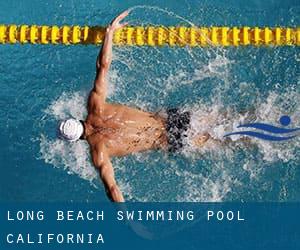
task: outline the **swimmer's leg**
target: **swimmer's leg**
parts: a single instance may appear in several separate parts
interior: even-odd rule
[[[192,140],[193,142],[194,146],[199,147],[205,146],[204,145],[211,137],[209,133],[203,133],[205,134],[198,135]]]
[[[215,141],[215,140],[210,134],[208,131],[204,131],[202,132],[197,134],[193,136],[192,141],[193,145],[196,147],[203,147],[207,142],[212,140]],[[196,126],[203,127],[207,127],[208,124],[215,124],[217,119],[216,118],[215,116],[211,115],[209,116],[207,116],[199,118],[195,118],[196,120],[196,124],[199,124]]]
[[[216,138],[215,138],[210,134],[208,129],[208,131],[204,131],[200,134],[195,135],[192,141],[195,147],[203,147],[207,142],[211,142],[215,144],[217,144],[221,146],[238,145],[240,142],[244,145],[249,146],[253,144],[253,141],[248,137],[242,137],[238,140],[236,141],[232,141],[229,137],[224,140]],[[208,116],[198,117],[200,118],[195,118],[197,121],[199,127],[206,127],[208,124],[211,128],[212,127],[220,122],[218,120],[220,115],[225,120],[230,119],[227,112],[222,112],[221,114],[217,113],[215,114],[211,114]],[[241,115],[246,116],[246,117],[249,122],[254,121],[257,119],[256,113],[255,109],[251,108],[253,109],[244,110],[240,112]]]
[[[247,137],[243,137],[236,141],[232,141],[232,140],[228,138],[229,139],[222,140],[214,138],[208,133],[203,133],[205,134],[197,135],[192,141],[195,147],[199,148],[205,146],[205,145],[207,142],[211,142],[215,145],[224,146],[231,146],[238,147],[245,146],[249,148],[254,145],[253,141],[251,141],[251,139]]]

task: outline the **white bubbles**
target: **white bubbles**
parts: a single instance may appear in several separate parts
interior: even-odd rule
[[[210,176],[206,177],[202,174],[193,174],[188,171],[181,171],[179,174],[183,177],[184,187],[184,191],[182,195],[177,195],[177,201],[192,201],[196,202],[200,201],[215,202],[223,201],[226,196],[231,190],[232,179],[223,166],[216,166],[212,171],[215,175],[211,174]]]
[[[98,176],[94,168],[91,164],[90,161],[88,145],[84,141],[79,141],[75,143],[69,143],[58,139],[54,140],[50,140],[46,138],[43,134],[40,139],[40,151],[41,157],[45,162],[54,166],[62,168],[70,174],[76,174],[80,177],[91,182]]]
[[[262,121],[267,121],[270,123],[279,125],[279,118],[283,115],[288,113],[291,118],[293,127],[300,127],[300,105],[299,107],[300,99],[300,93],[296,92],[292,88],[288,88],[286,91],[279,94],[274,92],[271,92],[266,100],[259,104],[257,108],[257,120]],[[299,136],[285,143],[274,143],[268,142],[261,140],[255,140],[256,145],[258,146],[260,150],[263,154],[263,159],[270,162],[278,160],[285,162],[287,162],[291,160],[298,161],[300,160],[299,152],[300,142],[300,138]]]
[[[206,132],[215,140],[220,141],[221,145],[225,140],[224,135],[230,132],[248,130],[244,128],[237,129],[238,126],[245,123],[254,122],[267,123],[279,126],[279,120],[282,115],[288,113],[293,122],[292,127],[300,127],[299,117],[300,111],[300,106],[296,104],[300,102],[300,94],[292,90],[288,89],[284,92],[279,94],[271,91],[265,100],[260,97],[260,102],[257,102],[255,108],[250,111],[244,113],[240,113],[233,109],[224,107],[224,104],[217,101],[209,105],[201,103],[192,107],[186,107],[185,110],[191,110],[192,114],[191,121],[191,128],[188,133],[189,135],[186,143],[189,147],[184,152],[191,152],[193,148],[196,152],[197,150],[191,141],[199,134],[202,134]],[[263,156],[263,160],[271,162],[278,160],[286,162],[300,158],[296,151],[300,146],[300,138],[298,137],[286,143],[276,143],[259,139],[255,139],[240,135],[229,136],[231,141],[238,141],[244,138],[248,138],[248,143],[240,144],[246,152],[249,143],[257,146]],[[198,151],[202,151],[208,148],[212,150],[211,144],[208,144]],[[221,147],[228,147],[231,145],[225,145]],[[217,141],[215,145],[219,145]],[[217,150],[221,150],[219,146]],[[235,146],[231,148],[234,150]]]
[[[86,103],[87,93],[82,93],[76,92],[74,93],[62,93],[62,94],[56,101],[52,102],[45,112],[47,114],[59,120],[66,119],[73,117],[77,119],[84,119],[87,114],[87,112],[86,107],[85,109]]]

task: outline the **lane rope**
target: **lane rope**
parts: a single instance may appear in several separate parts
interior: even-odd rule
[[[138,26],[134,27],[126,27],[115,32],[114,37],[114,44],[118,45],[139,46],[187,46],[193,47],[218,46],[245,46],[249,45],[256,46],[300,46],[300,27],[188,27],[180,26],[176,27],[172,26],[150,26],[146,27]],[[15,44],[17,43],[24,44],[28,43],[33,44],[62,44],[66,45],[89,44],[102,44],[104,37],[106,28],[98,26],[60,26],[13,25],[0,25],[0,44]]]

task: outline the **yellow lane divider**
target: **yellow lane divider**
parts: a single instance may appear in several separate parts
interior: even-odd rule
[[[243,46],[247,45],[260,46],[300,46],[300,27],[212,27],[185,27],[181,26],[177,27],[151,26],[145,27],[137,26],[135,27],[126,27],[115,32],[114,37],[114,44],[119,45],[152,46],[189,46],[193,47],[198,46]],[[103,42],[105,31],[105,27],[95,26],[91,27],[87,26],[48,26],[26,25],[0,25],[0,44],[12,44],[19,43],[23,44],[27,43],[36,44],[62,44],[66,45],[85,44],[99,44]]]

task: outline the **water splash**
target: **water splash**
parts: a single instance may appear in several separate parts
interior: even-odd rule
[[[297,150],[300,146],[300,139],[290,144],[273,144],[253,139],[249,142],[259,148],[259,153],[255,153],[252,148],[236,139],[236,144],[224,144],[223,134],[237,124],[250,118],[249,113],[243,114],[232,111],[228,115],[223,112],[223,105],[219,103],[211,105],[200,103],[192,107],[184,107],[192,112],[192,125],[183,153],[185,157],[179,161],[169,156],[165,153],[140,153],[127,157],[113,160],[114,167],[119,184],[127,200],[150,201],[165,200],[188,201],[220,201],[226,199],[227,195],[231,193],[235,185],[242,186],[238,176],[233,172],[238,170],[241,176],[248,172],[253,181],[259,180],[263,167],[269,162],[274,162],[281,160],[286,162],[291,160],[296,162],[300,160]],[[52,140],[42,135],[40,141],[41,157],[45,162],[64,169],[70,173],[74,173],[93,184],[98,178],[89,158],[89,149],[85,142],[70,144],[57,139]],[[65,94],[60,98],[52,103],[46,112],[56,118],[63,118],[70,114],[78,114],[86,107],[78,92],[71,95]],[[266,107],[266,103],[272,107],[271,113],[275,114],[280,111],[280,106],[275,106],[276,100],[281,96],[270,94],[266,102],[258,104],[255,115],[256,119],[269,118],[260,115]],[[195,135],[208,131],[216,141],[210,141],[203,147],[199,149],[191,142]],[[168,190],[173,191],[175,182],[178,189],[174,196],[167,199],[159,189],[163,187],[164,193]],[[162,179],[169,179],[167,183],[157,185],[157,193],[155,193],[155,187],[151,187],[151,191],[147,190],[155,178],[156,182]],[[237,152],[241,148],[247,157],[239,162],[241,167],[236,167]],[[260,162],[252,161],[251,157],[257,157],[260,153],[262,157]],[[203,172],[199,170],[199,160],[200,166],[213,167]],[[300,95],[295,95],[295,101],[300,101]],[[294,111],[294,116],[300,113],[299,108]],[[147,180],[140,181],[146,174]],[[271,119],[277,119],[274,114]],[[164,162],[163,167],[160,162]],[[188,166],[188,169],[183,166]]]
[[[183,153],[180,155],[170,156],[162,152],[150,152],[134,154],[127,157],[112,159],[118,183],[127,200],[136,201],[215,201],[238,200],[264,200],[262,193],[271,187],[270,181],[264,177],[265,169],[270,166],[287,162],[294,168],[300,160],[299,152],[300,142],[297,138],[293,143],[274,144],[254,139],[244,143],[241,136],[234,136],[229,143],[225,142],[223,136],[241,123],[262,121],[276,122],[283,113],[288,113],[299,128],[300,120],[300,94],[297,88],[300,82],[281,82],[277,84],[273,73],[284,63],[284,58],[290,58],[290,52],[279,51],[280,57],[276,57],[276,62],[272,63],[273,58],[268,55],[262,56],[251,48],[248,52],[241,50],[174,48],[123,47],[114,49],[114,56],[109,82],[109,101],[118,102],[155,112],[159,111],[163,112],[166,107],[181,107],[192,112],[192,123]],[[93,183],[97,183],[97,174],[91,164],[87,144],[80,142],[71,146],[53,137],[49,134],[40,136],[40,158],[52,165],[65,170]],[[86,100],[88,89],[85,93],[73,92],[66,93],[52,102],[45,111],[44,127],[52,127],[58,120],[71,116],[83,119],[86,114]],[[196,148],[192,141],[195,136],[208,131],[212,139],[203,148]],[[251,76],[257,77],[261,73],[267,79],[261,87]],[[175,19],[185,21],[180,17],[169,14]],[[166,13],[159,9],[158,13]],[[133,11],[141,7],[134,7]],[[256,60],[261,63],[256,65]]]
[[[87,144],[83,142],[79,142],[71,144],[67,144],[67,143],[61,140],[49,140],[45,135],[41,135],[40,142],[40,150],[41,158],[47,163],[52,165],[56,167],[61,167],[66,170],[68,174],[75,174],[82,178],[91,182],[91,184],[94,184],[94,180],[98,177],[98,175],[91,163],[89,155],[89,149]]]

